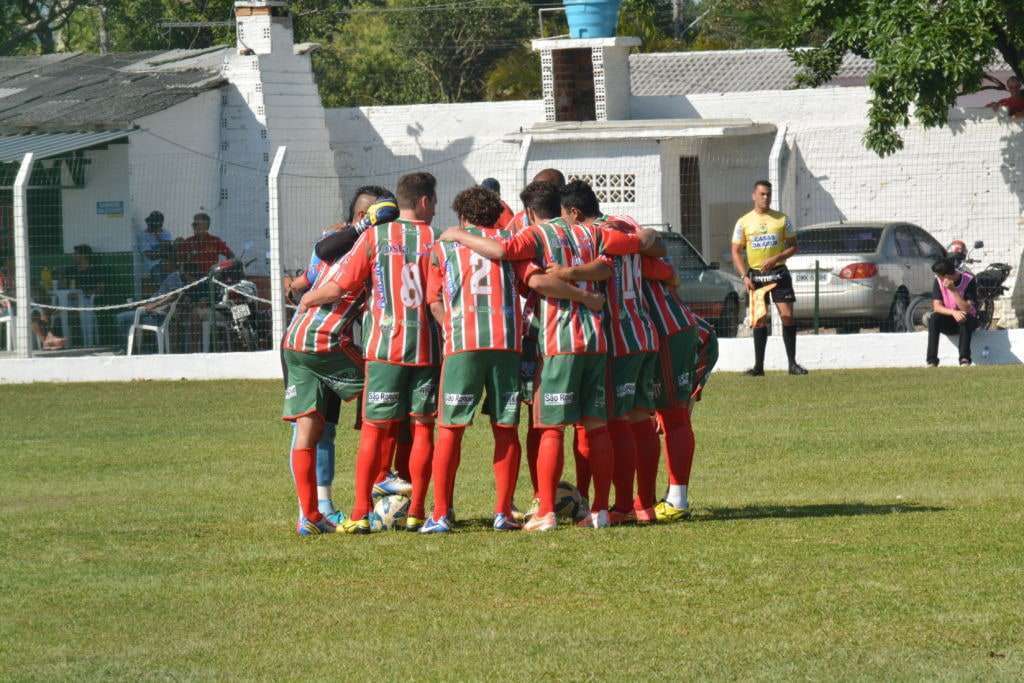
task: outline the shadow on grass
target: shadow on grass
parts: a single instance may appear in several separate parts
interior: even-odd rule
[[[840,503],[836,504],[818,504],[785,506],[779,505],[756,505],[740,507],[709,508],[696,510],[692,518],[695,522],[703,522],[764,519],[811,518],[882,515],[910,513],[935,512],[944,511],[948,508],[904,503],[894,504]]]

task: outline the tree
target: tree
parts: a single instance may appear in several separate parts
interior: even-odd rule
[[[720,0],[716,2],[705,2],[697,8],[705,7],[697,27],[698,32],[691,47],[699,50],[729,49],[778,48],[784,44],[789,36],[793,22],[797,20],[804,4],[804,0]],[[813,38],[809,36],[799,36],[800,45],[808,45]]]
[[[539,54],[524,46],[513,50],[498,60],[486,79],[485,88],[486,99],[492,101],[538,99],[542,96],[542,91]]]
[[[55,36],[77,10],[90,4],[84,0],[6,0],[0,14],[4,21],[2,32],[3,40],[0,44],[0,54],[9,54],[19,50],[25,50],[27,45],[34,43],[42,53],[51,53],[56,51],[57,47]]]
[[[959,95],[980,90],[986,77],[985,69],[1000,55],[1020,79],[1024,65],[1024,4],[1017,0],[945,0],[937,3],[918,0],[806,0],[788,41],[793,59],[801,66],[798,84],[812,87],[826,83],[837,74],[844,55],[849,52],[875,61],[875,67],[867,79],[872,95],[864,145],[881,156],[890,155],[904,146],[899,129],[910,125],[910,111],[926,129],[946,125],[949,110]],[[819,30],[824,37],[819,46],[809,50],[797,50],[800,35]]]

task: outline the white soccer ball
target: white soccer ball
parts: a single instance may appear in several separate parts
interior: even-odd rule
[[[374,506],[374,514],[380,521],[381,527],[387,530],[394,529],[405,520],[411,500],[408,497],[399,495],[391,495],[378,498]]]
[[[587,500],[572,483],[560,481],[557,488],[555,498],[555,511],[558,518],[579,521],[589,514],[589,504]]]

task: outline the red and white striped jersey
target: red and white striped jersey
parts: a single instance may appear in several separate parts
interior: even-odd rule
[[[343,343],[351,341],[350,336],[352,324],[362,315],[364,299],[361,293],[345,292],[338,301],[305,311],[294,316],[285,334],[282,344],[283,349],[301,352],[326,353],[338,351]],[[329,282],[339,283],[342,273],[341,260],[332,265],[321,262],[317,265],[317,276],[310,291],[314,291],[324,286]]]

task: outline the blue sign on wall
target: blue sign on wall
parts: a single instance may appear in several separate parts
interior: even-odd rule
[[[104,215],[112,217],[124,217],[124,201],[100,201],[96,203],[96,209],[97,215]]]

